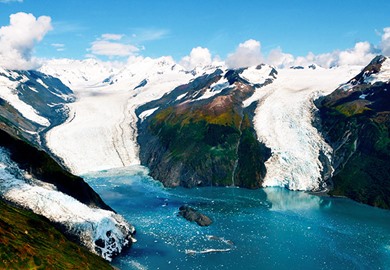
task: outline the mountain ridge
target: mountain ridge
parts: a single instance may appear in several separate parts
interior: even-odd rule
[[[390,208],[390,183],[389,179],[390,171],[390,141],[389,137],[390,125],[390,72],[390,59],[383,56],[376,56],[360,73],[345,84],[336,89],[333,93],[318,100],[317,103],[322,121],[322,133],[334,150],[333,155],[333,166],[335,170],[332,180],[334,186],[330,194],[335,195],[344,195],[357,201],[384,208]]]

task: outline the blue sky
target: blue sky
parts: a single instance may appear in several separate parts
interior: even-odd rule
[[[92,43],[102,39],[103,34],[117,34],[116,42],[138,48],[133,53],[145,56],[156,57],[171,54],[177,61],[189,54],[192,48],[199,46],[208,48],[212,55],[218,55],[223,59],[237,48],[238,44],[250,39],[259,41],[264,54],[277,47],[295,56],[305,55],[309,52],[316,54],[351,48],[359,41],[367,41],[373,44],[380,44],[381,32],[385,27],[390,27],[390,0],[378,0],[370,2],[357,0],[351,1],[334,0],[320,1],[260,1],[252,0],[234,1],[206,0],[190,1],[168,0],[163,1],[103,0],[86,1],[74,0],[0,0],[0,26],[9,25],[9,15],[19,12],[31,13],[36,17],[44,15],[51,17],[53,28],[35,48],[35,55],[39,57],[52,58],[66,57],[80,59],[91,53]]]

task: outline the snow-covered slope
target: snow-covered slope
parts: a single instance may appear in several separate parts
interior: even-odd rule
[[[264,142],[272,150],[272,157],[266,162],[267,172],[263,186],[282,186],[294,190],[315,190],[322,189],[321,177],[322,165],[319,159],[320,151],[330,159],[331,148],[325,142],[312,123],[314,107],[312,100],[319,95],[328,94],[360,71],[362,67],[341,67],[330,69],[284,69],[278,70],[277,78],[273,83],[258,89],[254,95],[244,103],[248,105],[255,100],[260,100],[255,112],[254,123],[259,140]]]
[[[123,247],[130,245],[134,240],[130,235],[134,234],[134,227],[127,223],[121,216],[109,211],[90,207],[65,194],[58,191],[53,185],[42,182],[31,177],[27,172],[23,171],[14,163],[9,158],[9,154],[4,149],[0,148],[0,195],[6,199],[33,211],[35,213],[44,216],[55,223],[60,223],[68,233],[75,237],[92,252],[97,254],[110,261],[113,255],[120,253]]]
[[[59,80],[53,77],[37,71],[17,71],[7,70],[0,67],[0,116],[7,120],[10,127],[18,129],[19,133],[26,139],[33,143],[40,144],[44,132],[49,128],[63,122],[68,117],[66,104],[75,100],[72,91]]]
[[[64,160],[65,164],[76,174],[83,174],[89,172],[135,164],[139,164],[139,149],[137,143],[137,124],[138,118],[135,111],[142,105],[161,98],[179,86],[205,73],[211,74],[216,68],[209,67],[205,70],[198,69],[191,72],[186,71],[169,57],[163,57],[158,59],[142,58],[135,58],[118,71],[104,63],[93,60],[77,63],[61,60],[61,66],[57,61],[48,62],[41,70],[58,77],[70,86],[76,95],[77,101],[69,106],[71,116],[66,123],[51,130],[46,137],[50,149]],[[282,69],[277,71],[268,66],[264,66],[247,68],[239,75],[257,88],[256,92],[243,103],[247,107],[255,101],[259,101],[254,117],[255,127],[259,140],[272,150],[272,157],[266,162],[267,174],[264,182],[264,186],[284,186],[291,189],[312,190],[323,188],[321,181],[322,164],[319,159],[320,152],[330,159],[331,149],[312,125],[314,108],[312,99],[319,95],[328,94],[360,71],[362,67],[341,67],[329,69],[318,68]],[[225,78],[211,85],[210,92],[206,92],[197,99],[211,98],[228,85]],[[151,115],[158,108],[150,108],[139,116],[143,119]],[[177,96],[173,102],[184,98],[184,94]]]
[[[21,83],[15,80],[20,76],[18,73],[11,71],[7,71],[3,69],[0,69],[2,76],[0,76],[0,98],[4,99],[9,103],[17,110],[27,119],[40,125],[46,127],[50,125],[49,120],[43,117],[30,105],[22,101],[17,94],[16,89],[19,85]],[[23,76],[20,81],[25,82],[29,80]],[[9,76],[5,76],[6,73]]]
[[[380,56],[376,58],[378,59],[373,59],[383,63],[381,63],[380,71],[376,73],[370,73],[364,74],[364,79],[365,83],[374,84],[377,82],[381,82],[381,83],[390,81],[390,57]]]
[[[74,60],[64,58],[66,59],[54,59],[46,61],[40,69],[39,69],[42,73],[49,74],[55,77],[60,78],[63,83],[72,89],[75,88],[77,89],[84,86],[88,87],[89,86],[99,85],[105,81],[107,82],[111,77],[119,71],[120,68],[109,62],[104,62],[96,59]]]
[[[138,147],[136,142],[137,134],[136,126],[138,119],[135,113],[135,109],[146,102],[160,98],[166,93],[173,90],[177,86],[185,83],[194,78],[194,73],[187,72],[168,57],[163,57],[158,59],[142,58],[135,59],[118,72],[108,79],[96,84],[97,79],[89,80],[91,83],[78,84],[78,87],[73,86],[72,89],[76,95],[77,101],[69,106],[71,116],[66,123],[51,130],[47,135],[48,146],[54,153],[62,158],[67,166],[76,174],[82,174],[87,172],[125,166],[139,164]],[[57,71],[56,66],[49,66],[45,70],[61,78],[72,79],[67,74],[62,73],[63,67]],[[70,85],[77,85],[71,81]],[[80,79],[74,78],[75,82]]]

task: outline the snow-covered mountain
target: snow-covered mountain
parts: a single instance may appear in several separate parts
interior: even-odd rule
[[[135,231],[132,226],[103,202],[100,198],[81,178],[72,175],[59,166],[49,155],[38,149],[46,149],[45,135],[48,130],[64,122],[69,117],[67,105],[76,100],[73,92],[58,79],[38,71],[15,71],[0,69],[0,198],[16,204],[45,217],[62,228],[64,232],[94,253],[99,255],[108,260],[135,241],[132,237]]]
[[[3,121],[10,119],[12,124],[23,137],[36,143],[46,142],[45,146],[74,173],[80,175],[88,172],[139,164],[148,166],[152,176],[169,186],[204,186],[213,185],[255,188],[263,186],[280,186],[295,190],[326,191],[339,186],[340,164],[347,167],[345,157],[351,153],[340,146],[340,142],[351,141],[351,134],[360,135],[353,130],[340,128],[345,136],[332,140],[325,131],[331,126],[333,116],[324,116],[323,107],[318,111],[313,102],[320,97],[332,102],[325,105],[332,109],[349,111],[364,103],[367,113],[377,112],[371,107],[375,99],[382,108],[387,108],[388,101],[384,98],[390,76],[388,58],[377,59],[366,68],[357,66],[337,67],[329,69],[313,66],[278,69],[266,65],[230,70],[223,66],[200,68],[188,71],[167,57],[157,59],[136,58],[121,67],[94,60],[77,61],[64,59],[48,61],[38,72],[17,72],[5,70],[1,72],[2,93],[1,114]],[[388,128],[387,114],[381,109],[375,117],[361,123],[384,121],[384,129]],[[339,189],[335,194],[348,196],[367,203],[386,207],[386,203],[381,205]],[[386,141],[386,136],[378,141],[381,148]],[[60,104],[61,110],[49,109]],[[24,201],[19,197],[15,197],[17,201]]]
[[[100,60],[94,59],[77,60],[69,59],[53,59],[47,61],[41,66],[39,70],[43,73],[48,74],[56,78],[60,78],[63,83],[72,89],[77,89],[81,87],[85,87],[99,85],[104,81],[108,81],[111,75],[112,76],[118,72],[120,67],[108,62],[98,61]]]
[[[389,57],[378,56],[357,75],[328,95],[320,99],[316,102],[320,111],[321,125],[319,129],[333,150],[332,155],[332,165],[334,169],[332,194],[347,196],[358,201],[385,208],[390,208],[390,181],[389,177],[390,173],[390,79],[390,61]]]
[[[141,163],[139,145],[137,141],[138,131],[137,124],[156,113],[168,104],[177,104],[210,100],[221,96],[231,85],[224,76],[229,70],[221,66],[222,78],[198,92],[186,89],[180,85],[197,84],[200,76],[215,73],[218,67],[211,67],[187,71],[167,56],[158,59],[136,58],[117,71],[104,63],[93,60],[75,62],[62,60],[60,65],[56,62],[48,62],[41,70],[56,76],[73,88],[77,101],[69,105],[71,116],[67,122],[49,131],[46,138],[50,149],[64,160],[65,164],[76,174],[82,174],[87,172]],[[252,95],[243,100],[242,108],[247,108],[255,101],[257,106],[253,113],[253,121],[257,139],[270,148],[272,154],[265,164],[267,171],[263,185],[268,186],[282,186],[299,190],[316,190],[324,188],[324,159],[330,162],[331,154],[330,148],[312,124],[315,109],[312,100],[320,95],[328,94],[360,71],[362,67],[341,67],[326,69],[312,66],[278,70],[271,74],[271,67],[265,65],[261,70],[254,67],[241,70],[239,75],[247,85],[252,85],[255,89]],[[157,104],[164,99],[164,106],[150,105]],[[73,74],[83,74],[81,77]],[[268,79],[269,83],[263,84]],[[83,159],[78,159],[81,154]]]
[[[69,105],[71,116],[66,123],[51,130],[47,135],[48,145],[56,155],[60,156],[68,167],[76,174],[82,174],[87,172],[131,165],[140,163],[138,154],[139,150],[136,140],[137,136],[137,123],[138,119],[135,113],[136,108],[150,101],[160,99],[164,94],[173,90],[176,86],[187,83],[200,72],[211,72],[211,69],[197,72],[188,72],[178,65],[170,57],[163,57],[158,59],[135,59],[116,73],[101,77],[110,78],[96,83],[97,78],[90,80],[92,84],[85,84],[72,89],[76,95],[77,101]],[[51,74],[58,75],[61,80],[69,80],[66,72],[63,79],[61,71],[74,68],[70,66],[54,70],[59,66],[50,66]],[[71,81],[71,85],[77,84]]]
[[[75,101],[74,93],[58,79],[37,71],[11,71],[0,68],[0,101],[2,106],[0,108],[0,116],[7,120],[8,124],[17,129],[26,138],[39,145],[44,137],[44,132],[52,127],[60,124],[68,118],[68,109],[65,104]]]
[[[312,100],[322,94],[328,94],[344,82],[360,71],[361,67],[336,68],[332,69],[312,68],[286,69],[276,70],[269,66],[263,65],[234,71],[227,70],[214,73],[214,77],[199,77],[188,84],[179,87],[161,99],[146,104],[137,111],[140,118],[142,132],[140,138],[142,163],[150,167],[152,176],[169,186],[182,185],[186,186],[207,185],[236,185],[248,187],[269,186],[280,186],[295,190],[326,190],[325,174],[331,175],[331,168],[323,168],[331,163],[331,150],[313,124],[315,108]],[[252,135],[242,125],[247,114],[252,123],[248,129],[255,129],[254,141],[250,139]],[[256,139],[272,151],[269,158],[261,145],[256,145]],[[265,170],[260,167],[262,157],[266,159]],[[250,163],[259,164],[259,168],[254,168]],[[208,136],[214,133],[211,143]],[[254,157],[250,158],[251,151],[255,151]],[[149,120],[145,121],[145,115],[151,116]],[[197,158],[187,153],[196,153]],[[213,180],[217,173],[223,173]],[[247,177],[253,179],[244,181]]]

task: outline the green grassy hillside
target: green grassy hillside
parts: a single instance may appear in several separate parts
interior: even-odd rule
[[[0,201],[0,269],[100,269],[112,269],[108,262],[98,256],[91,253],[86,249],[70,241],[44,218],[36,215],[31,212],[10,205],[1,200]]]

